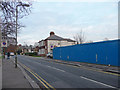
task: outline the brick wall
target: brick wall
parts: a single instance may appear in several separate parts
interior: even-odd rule
[[[14,52],[14,54],[16,50],[16,46],[14,45],[9,45],[7,48],[7,52]]]

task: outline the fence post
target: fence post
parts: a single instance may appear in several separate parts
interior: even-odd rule
[[[98,55],[96,53],[96,64],[98,61]]]

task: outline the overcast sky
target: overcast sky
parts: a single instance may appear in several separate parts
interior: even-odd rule
[[[37,0],[33,2],[33,3],[31,11],[32,11],[30,15],[23,18],[21,21],[26,27],[21,30],[18,37],[18,42],[21,44],[25,44],[25,43],[29,45],[31,44],[34,45],[34,43],[46,38],[49,36],[50,31],[54,31],[56,35],[60,36],[64,38],[69,38],[73,39],[73,37],[77,32],[78,34],[81,30],[83,31],[87,41],[91,40],[94,41],[104,40],[104,38],[113,39],[114,39],[118,37],[118,2],[114,0],[96,0],[97,1],[99,1],[100,2],[96,2],[93,0],[91,0],[92,2],[86,0],[86,2],[81,2],[78,0],[74,1],[74,2],[71,0],[67,0],[67,2],[53,2],[56,0],[49,2],[45,0],[43,0],[47,2],[42,2]]]

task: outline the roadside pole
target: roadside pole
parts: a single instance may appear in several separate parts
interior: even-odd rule
[[[16,45],[15,58],[15,68],[17,68],[17,26],[18,14],[18,6],[20,5],[17,5],[16,8]]]
[[[15,68],[17,68],[17,41],[18,43],[17,38],[18,34],[17,36],[18,29],[17,31],[18,25],[18,7],[21,6],[29,7],[29,4],[18,4],[16,7],[16,36],[15,34],[16,38],[16,48],[15,61]]]

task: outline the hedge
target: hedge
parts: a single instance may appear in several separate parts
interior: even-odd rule
[[[25,55],[32,56],[37,56],[37,52],[32,52],[34,53],[25,53]]]

